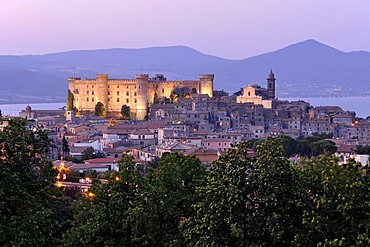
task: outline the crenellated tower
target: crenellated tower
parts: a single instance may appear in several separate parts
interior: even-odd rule
[[[212,74],[202,74],[198,77],[200,78],[199,83],[199,93],[202,94],[207,94],[210,96],[208,97],[213,97],[213,87],[214,75]]]
[[[268,99],[275,99],[275,85],[276,77],[275,79],[274,74],[271,69],[267,79],[267,87]]]
[[[147,74],[136,74],[137,88],[137,93],[136,112],[136,119],[141,120],[145,119],[145,118],[147,114],[148,101],[147,90],[149,79],[149,75]]]

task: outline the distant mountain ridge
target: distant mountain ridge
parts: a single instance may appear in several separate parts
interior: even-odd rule
[[[108,73],[110,78],[133,78],[138,73],[147,73],[151,75],[161,73],[171,80],[197,79],[200,73],[215,73],[215,89],[222,90],[232,93],[247,85],[256,83],[265,86],[268,72],[272,69],[277,79],[277,97],[290,97],[370,95],[370,52],[364,51],[343,52],[314,40],[306,40],[269,53],[240,60],[232,60],[204,54],[186,46],[157,47],[136,49],[115,48],[111,49],[72,51],[42,55],[0,56],[0,77],[1,89],[0,104],[8,103],[55,102],[64,101],[67,93],[67,78],[71,76],[82,77],[93,77],[99,73]]]

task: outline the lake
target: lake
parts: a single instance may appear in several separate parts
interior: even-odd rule
[[[339,98],[281,98],[281,100],[286,100],[290,101],[303,100],[309,103],[314,106],[340,106],[344,110],[356,111],[356,116],[366,118],[364,117],[370,116],[370,97],[343,97]],[[27,105],[25,104],[0,104],[0,108],[3,115],[18,116],[18,113],[22,110],[24,110]],[[65,106],[65,102],[61,103],[34,103],[30,104],[33,110],[50,110],[59,109]]]

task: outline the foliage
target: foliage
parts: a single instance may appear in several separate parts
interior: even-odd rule
[[[68,142],[65,137],[63,137],[62,142],[62,147],[63,157],[68,157],[69,155],[70,150]]]
[[[306,137],[296,140],[290,137],[286,136],[280,136],[278,137],[281,141],[285,151],[285,156],[289,158],[293,156],[298,155],[306,157],[318,156],[327,152],[331,153],[331,154],[335,153],[337,149],[334,142],[328,140],[322,139],[328,136],[326,135],[316,135],[314,136],[310,136]],[[253,139],[246,141],[247,148],[252,148],[256,151],[258,145],[264,140],[260,139]]]
[[[72,111],[74,108],[74,97],[73,93],[69,90],[68,91],[66,105],[66,110],[68,111]]]
[[[365,154],[370,155],[370,145],[357,145],[355,150],[354,150],[356,154]]]
[[[153,104],[158,104],[159,102],[159,100],[157,92],[155,92],[153,98]]]
[[[122,105],[121,110],[121,114],[124,119],[130,119],[131,115],[130,111],[130,107],[126,105]]]
[[[369,246],[370,242],[369,234],[370,224],[370,207],[369,188],[370,185],[369,166],[363,167],[358,163],[352,161],[347,164],[338,165],[338,160],[328,155],[323,156],[304,161],[302,168],[306,182],[307,197],[309,202],[310,207],[304,212],[303,219],[304,229],[296,236],[295,243],[298,246],[327,246],[331,245],[352,246]]]
[[[104,104],[100,102],[97,102],[96,106],[95,104],[94,115],[99,116],[106,116],[106,110]]]
[[[284,151],[278,138],[268,138],[257,146],[257,152],[255,158],[249,158],[247,154],[247,145],[241,143],[234,149],[228,151],[227,155],[220,157],[211,169],[207,178],[207,185],[197,191],[202,201],[195,205],[196,215],[190,219],[185,232],[186,239],[190,245],[203,246],[289,246],[295,235],[300,230],[301,218],[304,208],[304,195],[300,181],[301,176],[298,170],[290,164],[284,156]]]
[[[93,147],[89,147],[85,149],[82,153],[82,158],[83,162],[85,160],[97,158],[101,158],[105,156],[101,153],[97,152],[96,153]]]
[[[96,184],[84,195],[80,197],[75,206],[75,212],[73,226],[64,236],[63,242],[63,246],[131,246],[134,241],[133,232],[135,228],[131,219],[131,211],[135,206],[135,202],[140,193],[139,192],[142,185],[142,175],[135,169],[132,157],[124,155],[119,162],[119,172],[115,172],[111,173],[106,184]]]
[[[22,119],[11,119],[8,126],[0,133],[1,152],[0,165],[0,246],[45,246],[56,245],[59,240],[61,231],[64,231],[68,223],[68,215],[64,216],[60,214],[60,208],[68,209],[68,207],[60,194],[54,185],[57,170],[53,168],[52,163],[46,159],[48,149],[50,141],[48,140],[46,131],[40,130],[31,131],[26,129],[26,121]]]
[[[194,156],[186,156],[176,153],[170,153],[159,160],[159,164],[156,170],[151,169],[145,178],[145,186],[143,189],[143,198],[133,213],[133,216],[136,220],[136,230],[135,235],[139,244],[142,245],[157,246],[182,245],[184,241],[180,229],[182,225],[195,213],[191,206],[199,200],[195,193],[196,187],[204,184],[206,172],[200,161]]]
[[[176,102],[178,98],[182,98],[189,97],[190,95],[190,91],[188,87],[183,87],[177,86],[171,91],[170,98],[171,103],[175,103]]]

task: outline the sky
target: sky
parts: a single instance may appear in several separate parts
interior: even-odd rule
[[[241,59],[272,51],[309,39],[313,39],[343,51],[363,50],[370,51],[370,0],[154,0],[5,0],[0,0],[0,55],[44,54],[64,51],[111,48],[141,48],[146,47],[183,45],[191,47],[203,53],[231,59]]]

